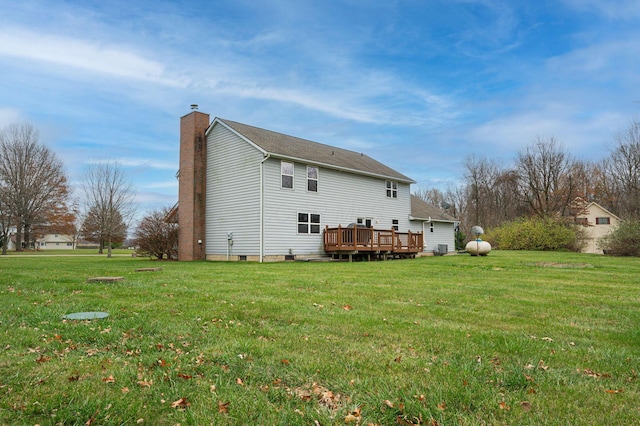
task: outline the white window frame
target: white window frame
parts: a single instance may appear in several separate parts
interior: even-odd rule
[[[313,166],[307,165],[307,191],[309,192],[313,192],[318,193],[319,169],[317,166]],[[309,189],[309,185],[311,181],[315,181],[315,190]],[[310,172],[311,170],[315,170],[315,178],[314,178],[310,176]]]
[[[302,212],[297,212],[297,234],[302,235],[306,235],[321,234],[321,215],[316,213]],[[301,232],[301,225],[306,226],[306,232]],[[302,219],[301,215],[306,215],[306,220],[300,220]],[[314,220],[317,216],[317,221],[312,221],[313,218]],[[315,231],[313,227],[317,227]]]
[[[284,189],[294,189],[295,181],[294,177],[295,173],[295,163],[290,162],[282,160],[281,161],[281,188]],[[291,179],[291,187],[285,186],[284,185],[284,176],[292,178]],[[290,165],[291,167],[291,174],[285,172],[284,167],[285,169],[285,165]]]
[[[388,198],[392,198],[397,199],[398,197],[398,183],[397,181],[393,181],[387,180],[386,183],[386,195]]]

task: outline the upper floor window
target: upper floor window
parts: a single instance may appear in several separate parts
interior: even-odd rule
[[[610,217],[596,217],[596,225],[609,225],[610,223]]]
[[[398,185],[397,182],[393,181],[386,181],[386,196],[392,198],[397,198],[397,189]]]
[[[294,182],[294,164],[289,162],[281,161],[281,188],[287,188],[292,189]]]
[[[311,192],[317,192],[318,190],[318,168],[313,166],[307,166],[307,190]]]

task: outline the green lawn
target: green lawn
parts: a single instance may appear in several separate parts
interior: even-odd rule
[[[255,425],[410,424],[439,425],[639,424],[640,414],[640,259],[561,253],[513,252],[494,251],[487,258],[464,255],[365,263],[177,263],[127,257],[0,257],[0,424],[78,424]],[[108,319],[91,321],[63,321],[63,314],[85,311],[108,311]],[[86,283],[87,277],[122,276],[124,280],[110,283]],[[138,268],[162,267],[158,272],[135,272]]]

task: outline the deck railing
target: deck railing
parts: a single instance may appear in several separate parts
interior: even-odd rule
[[[423,233],[413,233],[410,231],[406,233],[398,232],[393,229],[389,230],[359,227],[344,227],[330,228],[327,226],[324,231],[324,248],[327,253],[344,253],[351,252],[355,253],[364,252],[374,253],[407,254],[414,254],[422,251],[424,246],[423,237]]]

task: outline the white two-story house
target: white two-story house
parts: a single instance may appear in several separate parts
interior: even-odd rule
[[[453,218],[412,216],[412,197],[410,190],[412,179],[364,154],[295,137],[219,118],[209,121],[209,115],[194,110],[181,119],[178,221],[180,230],[179,243],[179,260],[235,260],[272,261],[323,256],[329,252],[327,237],[335,236],[333,253],[354,253],[359,250],[391,253],[396,249],[385,245],[395,242],[410,254],[421,254],[425,249],[422,238],[424,232],[433,233],[434,223],[444,223],[449,232],[444,238],[453,252]],[[348,242],[348,232],[342,228],[355,229],[359,236]],[[347,246],[351,243],[362,243],[361,248]]]

